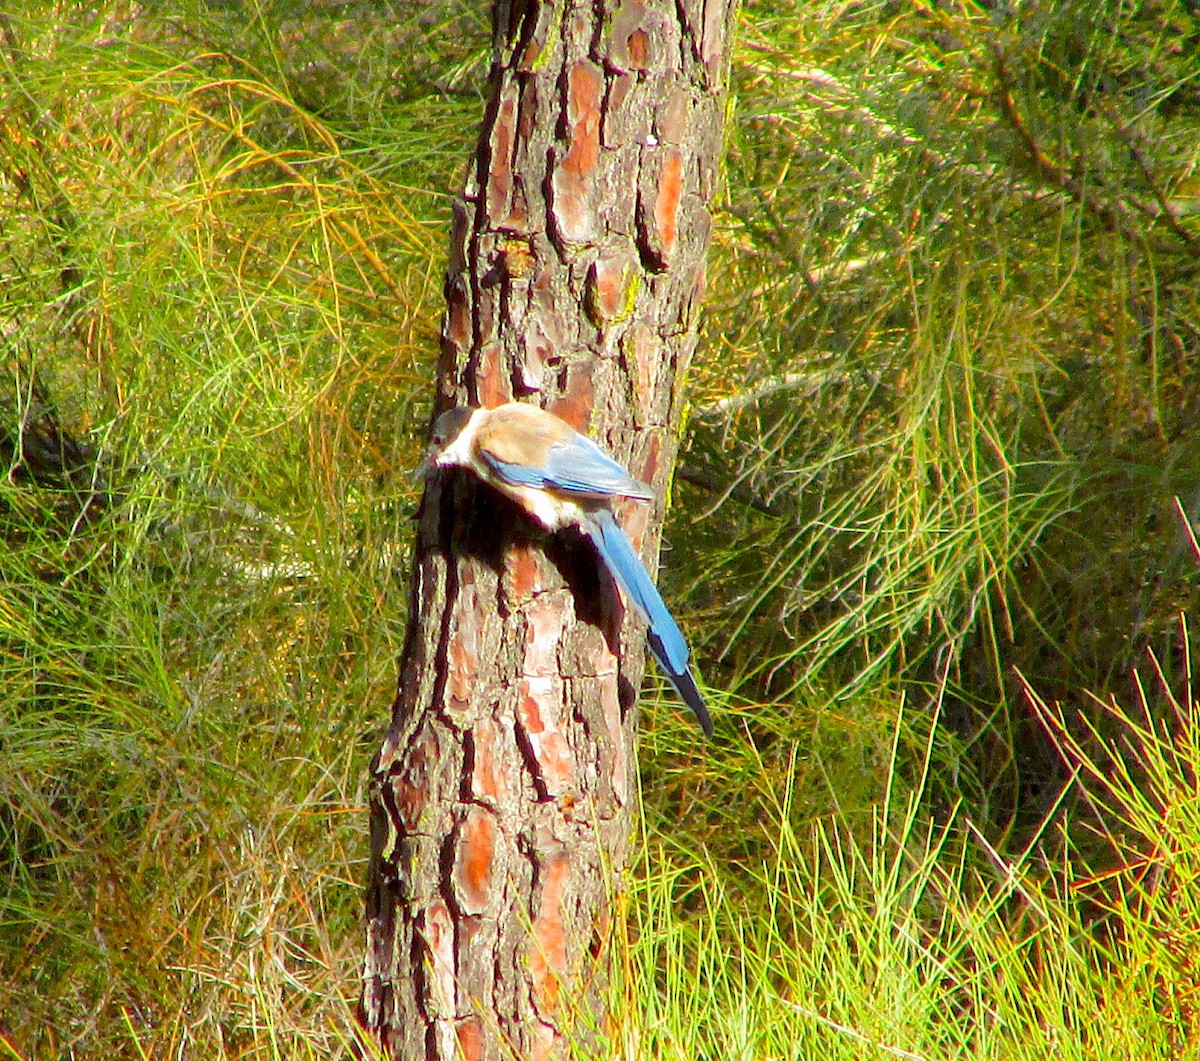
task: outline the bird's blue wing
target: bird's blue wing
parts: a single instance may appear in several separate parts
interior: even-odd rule
[[[497,475],[510,484],[548,490],[568,495],[597,498],[623,496],[649,500],[654,496],[649,487],[635,479],[618,463],[587,437],[573,432],[573,437],[553,442],[546,449],[540,463],[536,465],[506,461],[492,449],[481,445],[480,454]]]
[[[606,566],[628,600],[642,616],[648,625],[648,645],[667,678],[683,700],[693,711],[706,734],[712,736],[713,726],[704,699],[699,690],[690,666],[688,647],[680,630],[667,608],[633,546],[609,510],[602,508],[587,512],[583,528],[594,544]]]

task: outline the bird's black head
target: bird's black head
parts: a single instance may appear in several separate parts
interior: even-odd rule
[[[422,460],[414,473],[414,479],[423,479],[440,463],[439,458],[444,452],[460,435],[469,421],[474,410],[469,407],[462,406],[452,408],[442,413],[435,421],[432,430],[429,444]]]
[[[430,449],[438,453],[456,439],[468,422],[474,410],[466,406],[458,406],[443,412],[434,423],[430,440]]]

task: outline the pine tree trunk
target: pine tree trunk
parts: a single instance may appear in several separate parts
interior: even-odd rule
[[[420,513],[409,626],[391,725],[373,766],[367,944],[361,1012],[364,1025],[396,1059],[550,1058],[603,1029],[604,951],[632,824],[637,693],[643,669],[643,634],[583,540],[567,531],[551,537],[466,472],[432,478]],[[477,154],[476,175],[455,210],[438,383],[439,406],[534,400],[593,436],[663,496],[675,457],[680,383],[694,349],[724,117],[725,54],[733,0],[642,0],[542,3],[496,2],[492,90]],[[662,502],[617,513],[653,570]]]

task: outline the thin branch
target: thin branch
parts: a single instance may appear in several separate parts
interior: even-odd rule
[[[1037,173],[1045,180],[1090,212],[1109,230],[1136,244],[1145,242],[1145,236],[1129,223],[1129,209],[1124,198],[1115,198],[1106,202],[1092,194],[1079,179],[1043,150],[1026,123],[1014,100],[1012,77],[1003,53],[997,47],[994,53],[998,89],[996,95],[1001,114],[1026,151]],[[1162,219],[1157,212],[1139,204],[1133,204],[1157,220]],[[1173,231],[1180,228],[1168,209],[1165,215],[1173,220],[1169,224]],[[1189,247],[1195,242],[1184,231]]]
[[[1153,219],[1164,224],[1189,247],[1195,247],[1197,242],[1195,237],[1179,223],[1177,212],[1170,204],[1150,167],[1143,150],[1138,142],[1138,133],[1121,119],[1112,104],[1107,101],[1100,101],[1101,107],[1125,146],[1155,198],[1156,206],[1135,200],[1131,200],[1138,209]]]
[[[781,519],[785,516],[784,512],[759,496],[741,483],[730,484],[693,465],[681,464],[676,467],[676,478],[716,496],[729,497],[745,506],[774,518]]]

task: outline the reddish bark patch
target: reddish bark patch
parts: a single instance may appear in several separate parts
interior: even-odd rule
[[[650,521],[651,510],[649,505],[627,502],[624,508],[621,521],[624,530],[636,549],[641,553],[643,541],[647,527]]]
[[[665,152],[655,201],[654,218],[657,241],[657,256],[664,265],[669,260],[676,244],[678,211],[683,187],[682,179],[683,161],[682,153],[676,147],[668,147]]]
[[[648,483],[655,483],[661,462],[662,450],[662,443],[658,433],[652,433],[648,439],[641,469],[641,478]]]
[[[439,760],[438,742],[428,734],[411,748],[408,754],[405,773],[396,779],[394,786],[397,812],[405,832],[412,833],[420,831],[421,818],[428,803],[430,766]]]
[[[524,357],[520,368],[521,380],[526,389],[534,392],[542,390],[546,366],[555,364],[561,357],[560,350],[564,341],[560,317],[555,296],[555,270],[540,262],[528,286],[528,309],[525,319]]]
[[[513,547],[509,554],[507,566],[507,594],[512,605],[517,608],[542,587],[542,581],[537,552],[525,545],[520,544]]]
[[[560,679],[547,677],[527,678],[520,679],[519,721],[529,747],[537,766],[539,787],[551,798],[556,798],[567,792],[574,783],[574,769],[571,748],[558,726],[558,720],[562,712],[564,687]]]
[[[519,109],[518,130],[518,143],[524,145],[529,144],[537,122],[539,97],[537,82],[529,81],[522,84]]]
[[[520,385],[524,393],[535,393],[542,390],[545,377],[545,365],[553,357],[554,347],[547,339],[545,331],[537,321],[531,321],[527,328],[528,337],[525,344],[523,357],[519,366],[519,375]]]
[[[479,807],[471,807],[459,828],[456,847],[453,876],[457,900],[463,912],[469,915],[480,915],[487,907],[491,892],[492,871],[496,845],[497,827],[494,815],[489,810]]]
[[[456,1012],[456,988],[453,920],[447,904],[441,899],[435,899],[425,910],[421,919],[421,931],[430,953],[432,969],[433,999],[439,1016],[450,1016]]]
[[[627,318],[631,313],[636,290],[636,280],[631,261],[625,257],[601,259],[592,263],[587,277],[586,304],[593,323],[602,326]]]
[[[589,61],[582,60],[573,64],[568,73],[567,115],[572,143],[563,167],[582,178],[591,176],[597,166],[599,155],[599,134],[603,77],[600,68]]]
[[[522,669],[524,675],[531,677],[557,678],[559,674],[557,653],[562,634],[563,620],[560,602],[550,598],[544,598],[530,604],[526,612],[527,628],[525,650]]]
[[[622,352],[633,369],[632,383],[637,400],[634,404],[633,411],[639,425],[647,422],[654,396],[658,393],[658,375],[662,368],[662,355],[659,344],[651,330],[643,324],[632,323],[622,338]]]
[[[551,404],[550,410],[581,433],[586,433],[595,399],[595,395],[591,362],[579,362],[573,365],[562,397]]]
[[[471,731],[471,772],[470,785],[472,797],[492,805],[498,804],[501,794],[499,776],[497,770],[496,751],[500,735],[497,726],[490,718],[484,717],[475,724]]]
[[[470,313],[465,291],[460,285],[456,285],[447,292],[447,307],[443,327],[443,341],[460,353],[466,350],[470,335]]]
[[[569,789],[574,782],[574,765],[570,746],[559,729],[559,721],[564,710],[564,684],[559,674],[558,655],[563,623],[560,603],[548,595],[532,602],[526,610],[528,626],[519,690],[518,721],[537,766],[539,785],[549,797],[557,797]]]
[[[506,402],[512,397],[508,392],[508,387],[502,365],[503,357],[499,345],[492,343],[481,349],[476,376],[476,389],[480,404],[490,409]]]
[[[552,175],[553,212],[558,232],[563,240],[569,242],[582,242],[591,238],[596,228],[592,190],[599,159],[603,80],[599,66],[582,59],[569,68],[567,80],[566,118],[570,142],[565,156]]]
[[[496,117],[489,138],[489,159],[486,196],[487,217],[490,224],[496,226],[507,218],[510,212],[510,199],[512,187],[512,160],[517,124],[517,102],[515,85],[509,85],[502,95],[498,105]]]
[[[566,934],[564,923],[564,894],[570,871],[570,857],[564,852],[547,855],[541,865],[540,881],[541,887],[537,915],[534,921],[529,960],[534,1001],[539,1013],[545,1018],[552,1018],[557,1010],[561,983],[568,970]]]
[[[645,31],[637,28],[628,38],[627,42],[630,65],[633,69],[642,70],[647,68],[649,61],[649,38]]]
[[[470,702],[472,693],[476,686],[479,668],[479,624],[474,618],[480,605],[475,587],[465,585],[459,604],[459,613],[465,621],[460,622],[454,636],[449,639],[447,666],[447,691],[451,710],[465,710]]]
[[[526,47],[517,66],[518,71],[527,73],[532,72],[542,52],[544,41],[535,41],[531,40]]]
[[[592,265],[592,295],[597,313],[603,320],[613,320],[618,316],[622,308],[624,291],[624,271],[619,263],[611,261],[599,261]]]
[[[523,184],[520,179],[514,179],[508,213],[500,222],[499,227],[502,231],[524,234],[529,231],[529,211],[528,198]]]
[[[645,5],[639,0],[625,0],[612,16],[609,62],[617,69],[623,71],[647,69],[649,48],[648,35],[643,27],[645,16]]]
[[[480,1061],[484,1055],[484,1047],[485,1039],[483,1030],[480,1020],[474,1016],[458,1021],[456,1029],[459,1057],[464,1061]]]

